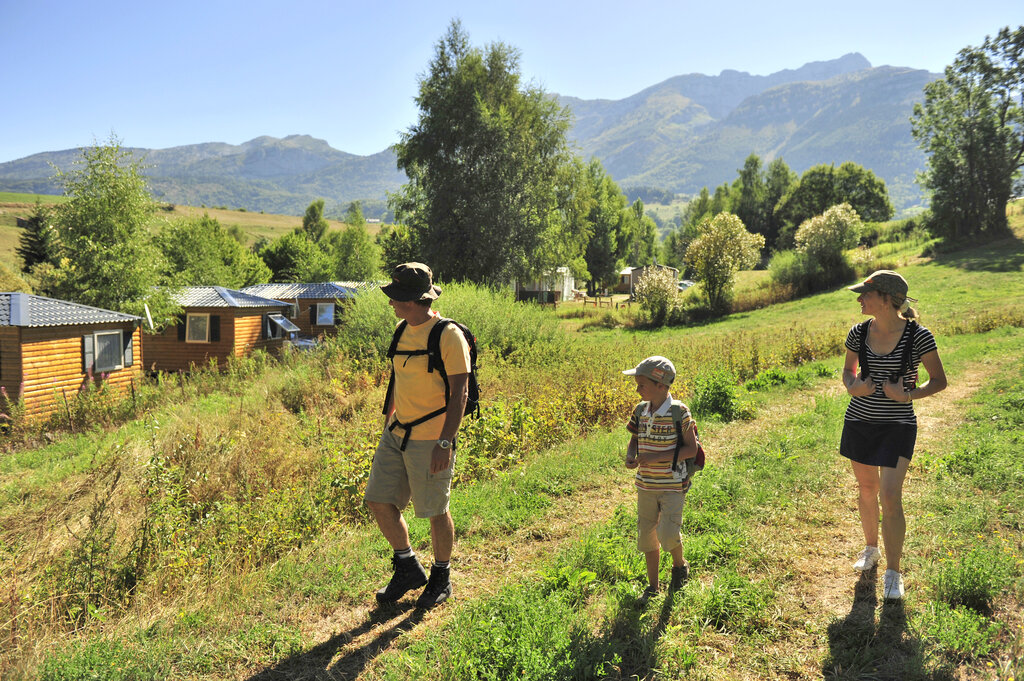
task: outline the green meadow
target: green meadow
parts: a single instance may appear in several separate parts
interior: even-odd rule
[[[862,542],[853,476],[837,449],[847,398],[839,380],[845,334],[860,317],[854,295],[843,288],[685,328],[642,330],[629,325],[634,310],[562,306],[557,311],[512,303],[507,294],[456,284],[446,286],[436,308],[469,324],[481,342],[482,415],[463,424],[452,497],[457,539],[453,565],[454,600],[427,614],[414,609],[412,596],[389,608],[375,608],[373,592],[388,579],[390,551],[360,503],[376,439],[387,372],[382,357],[394,318],[379,292],[357,301],[340,336],[314,353],[236,360],[222,373],[204,369],[147,383],[130,405],[100,396],[74,413],[75,433],[56,417],[46,430],[15,423],[0,459],[0,677],[6,679],[934,679],[1018,679],[1024,669],[1024,375],[1024,215],[1013,214],[1014,237],[945,254],[921,243],[876,246],[868,264],[895,265],[909,281],[925,325],[935,332],[950,388],[917,404],[922,432],[904,492],[908,531],[904,562],[908,598],[898,605],[881,601],[881,575],[850,569]],[[692,575],[683,588],[641,605],[645,566],[635,547],[635,489],[624,465],[625,421],[637,397],[621,370],[654,353],[672,357],[680,373],[672,392],[693,407],[709,460],[687,497],[682,530]],[[414,547],[423,557],[430,556],[428,524],[408,515]],[[741,285],[754,298],[767,289],[757,272]]]

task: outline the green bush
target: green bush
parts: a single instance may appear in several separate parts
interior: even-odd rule
[[[689,406],[694,416],[711,417],[718,417],[727,421],[750,416],[750,407],[741,400],[735,377],[732,372],[724,369],[719,369],[698,374],[692,386]]]
[[[923,638],[944,651],[948,655],[959,660],[965,660],[990,655],[996,648],[1002,625],[970,609],[961,607],[952,607],[942,602],[928,602],[920,613],[915,619],[915,623]]]
[[[980,613],[990,613],[994,601],[1006,580],[1006,567],[999,554],[984,548],[974,548],[970,552],[959,555],[956,559],[942,561],[939,565],[934,581],[936,596],[942,601],[953,607],[966,607]]]

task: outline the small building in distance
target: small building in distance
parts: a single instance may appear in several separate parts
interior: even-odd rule
[[[224,368],[229,358],[247,356],[259,348],[275,353],[279,352],[284,342],[294,337],[299,330],[285,315],[291,311],[290,303],[216,286],[196,286],[183,288],[174,298],[183,309],[177,323],[169,325],[160,333],[146,334],[146,368],[155,371],[186,371],[194,367],[205,366],[215,359],[219,368]]]
[[[678,268],[665,265],[660,265],[656,264],[637,267],[626,267],[621,270],[619,274],[619,280],[613,290],[618,293],[629,293],[631,297],[636,283],[647,269],[654,268],[670,271],[674,279],[678,280],[679,271]]]
[[[345,301],[351,300],[359,291],[368,288],[370,284],[359,282],[321,282],[319,283],[272,283],[252,285],[241,289],[246,293],[291,303],[292,307],[288,314],[289,318],[298,328],[301,334],[312,337],[335,333],[337,325],[341,318]]]
[[[571,270],[566,266],[561,266],[542,275],[533,281],[521,282],[517,285],[516,299],[520,301],[532,300],[542,303],[554,303],[573,300],[574,296],[575,281]]]
[[[141,317],[21,292],[0,293],[0,383],[11,400],[23,397],[26,419],[44,418],[63,407],[64,399],[71,400],[81,391],[102,380],[111,389],[127,395],[142,372]]]

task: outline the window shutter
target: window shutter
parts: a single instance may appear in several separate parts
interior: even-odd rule
[[[340,324],[342,320],[342,307],[343,303],[339,300],[334,303],[334,323],[336,326]]]
[[[210,342],[220,342],[220,315],[211,315],[209,318],[209,338]]]
[[[122,338],[125,340],[123,352],[123,367],[127,368],[133,366],[133,335],[132,331],[127,331],[129,332],[122,331]]]
[[[83,372],[89,373],[94,365],[94,338],[92,334],[87,334],[82,337],[83,345]]]
[[[315,302],[310,304],[309,310],[310,326],[316,325],[317,319],[316,317],[317,313],[317,305]]]
[[[270,325],[269,314],[263,314],[261,322],[261,339],[264,340],[270,338]]]
[[[186,340],[186,326],[187,320],[186,315],[183,314],[178,316],[177,333],[178,341],[183,342]]]

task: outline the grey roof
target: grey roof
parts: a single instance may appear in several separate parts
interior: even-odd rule
[[[279,300],[263,297],[249,293],[217,286],[195,286],[182,288],[174,297],[175,302],[183,307],[224,307],[239,308],[280,307],[290,305]]]
[[[242,291],[252,294],[282,299],[343,299],[350,298],[355,295],[358,289],[366,285],[361,282],[320,282],[318,283],[275,283],[259,284],[246,287]]]
[[[121,322],[141,322],[141,317],[56,299],[19,292],[0,292],[0,326],[33,327],[42,327]]]

